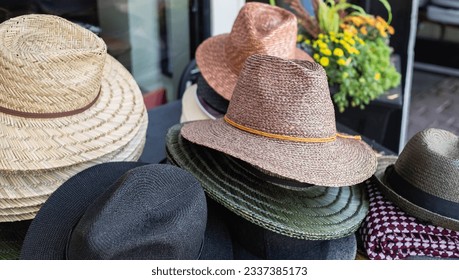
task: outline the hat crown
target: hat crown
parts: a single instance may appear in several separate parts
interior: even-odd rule
[[[417,188],[432,195],[454,202],[459,203],[459,137],[450,132],[440,129],[432,128],[419,132],[411,138],[404,148],[394,165],[396,172],[406,181]]]
[[[261,3],[250,2],[244,5],[241,9],[234,23],[225,48],[225,52],[228,58],[229,66],[236,74],[240,72],[245,61],[249,56],[257,53],[261,53],[286,58],[294,58],[296,47],[297,24],[296,17],[292,13],[284,9]]]
[[[72,259],[197,259],[200,253],[207,221],[207,207],[204,193],[199,183],[191,174],[177,167],[169,165],[150,164],[132,169],[124,175],[96,200],[90,205],[74,229],[68,241],[67,258]]]
[[[0,107],[13,114],[30,113],[45,114],[49,113],[60,114],[81,109],[91,104],[98,96],[100,89],[102,75],[106,57],[106,46],[104,41],[88,30],[62,18],[50,15],[25,15],[8,20],[0,25],[0,36],[1,40],[0,49]]]
[[[253,129],[274,134],[305,138],[322,138],[331,137],[336,134],[336,127],[334,110],[329,91],[325,70],[318,63],[301,60],[286,60],[281,58],[265,55],[257,54],[248,58],[241,72],[228,108],[227,117],[238,124]]]

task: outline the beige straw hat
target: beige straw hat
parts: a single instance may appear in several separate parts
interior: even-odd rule
[[[182,98],[182,112],[180,120],[181,123],[190,121],[211,119],[202,109],[199,105],[197,101],[197,83],[188,87],[185,91]]]
[[[439,129],[431,128],[417,133],[406,145],[398,158],[394,157],[381,157],[378,161],[378,168],[375,174],[380,189],[387,197],[403,210],[409,214],[423,221],[454,230],[459,230],[459,137],[450,132]]]
[[[106,52],[106,45],[102,40],[90,31],[59,17],[48,15],[27,15],[8,20],[0,24],[0,135],[0,206],[7,208],[39,206],[60,184],[72,175],[94,164],[121,157],[135,159],[142,150],[145,139],[147,116],[141,93],[134,79],[124,67]],[[16,219],[22,219],[27,216],[19,213]]]
[[[204,41],[198,48],[196,52],[196,61],[202,75],[210,86],[218,93],[226,99],[230,100],[240,72],[245,61],[252,54],[260,53],[290,59],[301,59],[313,61],[309,55],[296,47],[297,27],[297,21],[295,15],[284,9],[266,4],[260,3],[252,2],[244,5],[241,9],[232,27],[231,33],[212,37]]]
[[[325,70],[318,63],[301,60],[289,60],[266,55],[257,54],[248,58],[241,73],[227,112],[224,118],[186,123],[181,131],[182,136],[192,142],[226,153],[274,174],[306,183],[324,186],[348,186],[358,184],[373,175],[377,164],[375,152],[357,136],[349,136],[337,133],[334,110],[329,91]]]

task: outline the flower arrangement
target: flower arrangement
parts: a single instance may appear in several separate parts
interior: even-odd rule
[[[400,83],[400,75],[390,61],[391,49],[388,44],[390,35],[394,34],[394,28],[390,26],[391,16],[390,6],[386,0],[379,0],[387,8],[389,16],[387,21],[380,17],[368,14],[360,7],[349,3],[345,0],[312,0],[316,17],[311,16],[304,8],[298,0],[283,0],[297,16],[301,28],[297,38],[298,44],[304,49],[311,54],[315,61],[319,63],[325,68],[333,94],[333,100],[341,113],[349,106],[362,108],[387,90],[396,86]]]

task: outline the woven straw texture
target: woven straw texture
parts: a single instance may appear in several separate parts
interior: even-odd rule
[[[301,239],[322,240],[334,239],[346,236],[356,231],[368,210],[368,203],[364,187],[358,186],[335,188],[316,186],[306,188],[301,191],[293,191],[268,182],[254,175],[245,165],[241,165],[241,161],[219,152],[190,142],[180,136],[181,125],[175,125],[169,131],[166,137],[166,142],[168,158],[171,162],[191,172],[201,183],[207,193],[215,200],[236,214],[266,229],[288,236]]]
[[[375,175],[379,187],[385,196],[407,213],[425,222],[435,225],[458,231],[459,229],[459,221],[455,219],[443,216],[416,205],[400,195],[392,189],[391,185],[387,183],[385,176],[385,171],[388,166],[394,165],[396,171],[407,181],[421,190],[441,198],[458,203],[459,179],[459,144],[458,137],[451,133],[440,129],[427,129],[413,136],[407,144],[398,158],[392,157],[382,157],[378,159],[378,167]]]
[[[241,125],[264,132],[295,137],[314,138],[322,138],[336,135],[335,115],[328,87],[325,71],[319,64],[307,61],[287,60],[270,56],[257,54],[252,56],[247,60],[236,87],[226,115],[233,121]],[[346,186],[358,184],[371,176],[375,171],[377,162],[375,154],[367,144],[360,140],[337,137],[334,141],[322,143],[305,143],[271,138],[244,131],[229,124],[222,119],[199,121],[186,124],[180,133],[189,141],[215,149],[245,161],[277,175],[306,183],[325,186]]]
[[[182,112],[180,120],[180,122],[185,122],[199,120],[205,120],[210,119],[208,115],[203,112],[197,103],[197,95],[196,97],[197,85],[195,84],[186,89],[182,98]]]
[[[106,52],[106,47],[102,40],[87,30],[59,17],[47,15],[27,15],[8,20],[0,25],[0,139],[0,173],[35,170],[40,172],[46,169],[60,168],[90,161],[95,161],[126,146],[139,132],[145,111],[141,93],[134,79],[126,69]],[[66,116],[41,117],[45,114],[67,114],[80,109],[86,109],[82,112]],[[28,117],[28,113],[34,114],[40,117]]]
[[[306,53],[296,47],[297,23],[295,15],[284,9],[261,3],[254,2],[245,4],[240,11],[229,34],[225,34],[212,37],[204,41],[198,48],[196,52],[196,61],[202,75],[210,86],[219,94],[226,99],[230,100],[240,72],[246,59],[251,55],[258,53],[266,54],[291,59],[295,58],[312,61],[312,58]]]
[[[115,161],[134,161],[138,160],[143,150],[146,139],[146,131],[148,122],[146,113],[142,118],[142,122],[137,135],[126,145],[118,150],[99,158],[86,162],[62,168],[47,170],[40,172],[21,172],[1,174],[0,179],[0,222],[18,221],[23,220],[33,219],[41,206],[53,192],[69,178],[81,171],[94,165],[106,162]]]

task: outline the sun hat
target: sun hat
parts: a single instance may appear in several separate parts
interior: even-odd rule
[[[385,197],[378,188],[376,180],[371,179],[366,182],[368,188],[370,208],[368,213],[358,232],[361,237],[363,247],[369,259],[382,260],[407,259],[428,258],[434,259],[455,258],[459,258],[459,231],[454,231],[449,229],[423,222],[416,218],[406,213]],[[393,157],[381,157],[378,161],[379,163],[377,172],[384,172],[388,162],[394,162]]]
[[[328,186],[348,186],[358,184],[373,175],[377,164],[375,152],[357,136],[350,136],[337,133],[334,110],[329,91],[325,70],[318,63],[301,60],[289,60],[266,55],[256,54],[248,58],[241,73],[227,112],[224,118],[191,122],[184,125],[181,131],[182,136],[190,141],[225,153],[280,176],[315,185]]]
[[[192,173],[201,183],[207,194],[213,199],[231,211],[253,223],[277,233],[296,238],[312,240],[324,240],[335,239],[347,236],[356,231],[368,210],[368,204],[365,189],[357,185],[355,186],[337,188],[333,187],[312,186],[308,184],[302,184],[296,181],[267,174],[262,175],[260,170],[238,159],[212,149],[189,142],[180,135],[180,131],[186,124],[179,124],[170,128],[166,138],[166,152],[170,162]]]
[[[297,27],[297,21],[294,14],[284,9],[266,4],[253,2],[246,4],[241,8],[230,33],[214,36],[207,39],[199,45],[196,51],[196,61],[202,75],[211,87],[219,94],[226,99],[230,100],[240,72],[245,61],[251,54],[261,53],[281,57],[288,59],[303,59],[312,61],[312,58],[304,51],[296,47]]]
[[[18,208],[40,205],[62,182],[79,171],[94,164],[112,159],[121,159],[134,160],[141,154],[145,140],[145,131],[148,121],[140,90],[130,73],[118,62],[106,52],[106,45],[99,37],[87,30],[60,17],[48,15],[26,15],[10,19],[0,24],[0,120],[0,187],[0,204]],[[33,218],[35,212],[7,216],[16,220]]]
[[[196,92],[197,96],[198,97],[211,107],[214,111],[218,112],[220,115],[224,115],[227,111],[229,105],[229,101],[225,99],[213,90],[208,84],[202,76],[203,75],[199,75],[197,81],[197,88]]]
[[[190,86],[186,89],[184,93],[181,101],[182,105],[182,110],[180,118],[181,123],[190,121],[210,119],[210,117],[205,113],[202,110],[197,103],[197,95],[196,97],[197,85],[195,84]]]
[[[403,149],[398,158],[392,158],[379,162],[380,167],[375,174],[379,187],[385,196],[404,211],[422,221],[453,230],[459,230],[459,137],[448,131],[434,128],[430,128],[419,132],[411,138]]]
[[[0,222],[7,222],[25,220],[34,218],[38,210],[52,192],[69,178],[80,171],[97,164],[110,161],[134,161],[139,159],[145,145],[146,137],[146,130],[148,122],[147,116],[145,115],[138,133],[127,145],[116,151],[94,160],[63,168],[39,171],[19,172],[13,172],[4,174],[0,179]]]
[[[50,196],[30,225],[22,247],[21,259],[195,259],[232,258],[231,241],[227,232],[218,224],[219,218],[212,218],[212,222],[208,224],[206,200],[204,193],[198,181],[186,171],[171,165],[128,162],[112,162],[94,166],[79,173],[68,180]]]
[[[357,250],[357,243],[355,234],[336,239],[328,240],[307,240],[294,238],[273,232],[248,221],[221,206],[224,219],[230,230],[233,242],[238,244],[243,248],[242,252],[246,251],[248,254],[253,255],[249,259],[257,259],[304,260],[308,259],[313,260],[351,260],[355,259]],[[237,250],[233,250],[236,259]],[[247,258],[245,255],[240,258]]]

